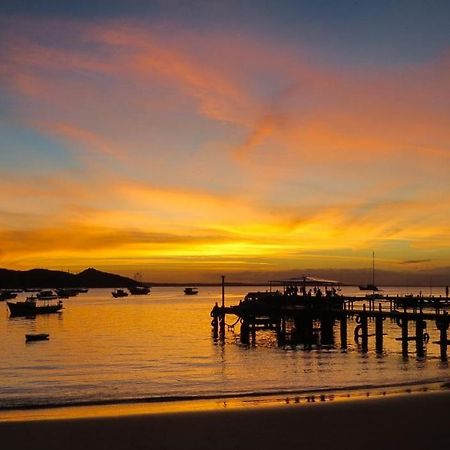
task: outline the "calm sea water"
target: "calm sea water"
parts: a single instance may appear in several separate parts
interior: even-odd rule
[[[234,332],[228,332],[224,343],[217,342],[212,336],[209,315],[212,305],[220,299],[220,287],[201,288],[198,296],[184,296],[182,288],[154,288],[149,296],[112,299],[110,290],[92,289],[87,293],[65,301],[65,310],[59,314],[38,316],[34,318],[10,318],[5,304],[0,304],[0,339],[1,343],[0,374],[0,408],[50,404],[61,404],[175,397],[197,398],[212,395],[298,391],[315,391],[323,389],[437,380],[449,380],[449,366],[439,358],[439,346],[431,342],[439,337],[433,324],[429,327],[430,341],[427,345],[425,358],[417,359],[412,342],[409,358],[402,357],[400,343],[394,339],[400,336],[400,330],[395,323],[386,320],[385,353],[377,356],[373,337],[369,339],[369,352],[363,355],[351,338],[355,323],[349,323],[349,348],[345,352],[339,349],[339,328],[335,328],[336,344],[335,348],[317,348],[306,352],[301,346],[279,348],[273,331],[258,331],[256,345],[247,346],[240,343],[238,326]],[[248,291],[262,288],[227,287],[226,304],[237,303]],[[24,334],[31,332],[45,332],[50,334],[50,341],[25,344]],[[430,288],[397,288],[384,291],[391,293],[428,292]],[[349,295],[352,288],[346,288]]]

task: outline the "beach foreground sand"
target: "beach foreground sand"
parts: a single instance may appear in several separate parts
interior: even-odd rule
[[[425,450],[450,448],[450,392],[441,392],[396,396],[365,400],[293,405],[279,407],[238,409],[181,413],[137,415],[102,418],[51,420],[44,421],[0,422],[1,447],[6,450],[13,450],[130,449],[181,449],[186,450],[221,449],[346,449],[383,450],[392,449]]]

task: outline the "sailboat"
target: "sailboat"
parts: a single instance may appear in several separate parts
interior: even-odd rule
[[[364,285],[359,285],[359,289],[362,290],[366,290],[370,291],[375,292],[379,291],[379,289],[375,284],[375,270],[374,255],[374,251],[372,254],[372,283],[370,284],[371,283]]]

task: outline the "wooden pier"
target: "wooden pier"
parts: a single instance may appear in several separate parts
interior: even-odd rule
[[[439,339],[430,343],[440,345],[440,359],[446,361],[449,342],[448,335],[450,320],[447,310],[450,305],[448,298],[400,297],[386,297],[375,299],[364,297],[352,297],[333,294],[322,297],[288,292],[284,291],[250,293],[237,305],[225,306],[224,291],[222,291],[222,306],[216,304],[211,312],[213,333],[218,338],[224,338],[227,330],[240,323],[240,338],[243,343],[255,343],[257,330],[275,330],[279,345],[295,345],[302,344],[307,348],[313,348],[315,336],[320,331],[322,345],[334,346],[334,327],[338,322],[340,331],[340,347],[345,350],[348,345],[348,330],[353,318],[356,323],[353,333],[353,338],[362,352],[367,352],[369,347],[369,339],[375,339],[375,348],[377,353],[383,353],[385,332],[384,321],[388,319],[395,322],[402,335],[397,339],[401,344],[402,355],[408,356],[410,342],[414,342],[416,355],[422,358],[426,353],[426,346],[429,342],[428,326],[434,326],[439,335]],[[415,331],[410,335],[411,327]]]

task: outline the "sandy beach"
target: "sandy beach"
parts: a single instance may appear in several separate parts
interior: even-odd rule
[[[444,449],[450,446],[449,422],[450,392],[445,391],[434,393],[408,394],[369,399],[307,404],[292,404],[274,407],[132,415],[121,415],[119,407],[115,417],[82,418],[6,422],[0,423],[1,447],[8,450],[115,449],[174,449],[192,450],[213,449],[290,449],[294,448],[319,449],[337,448],[342,449]]]

